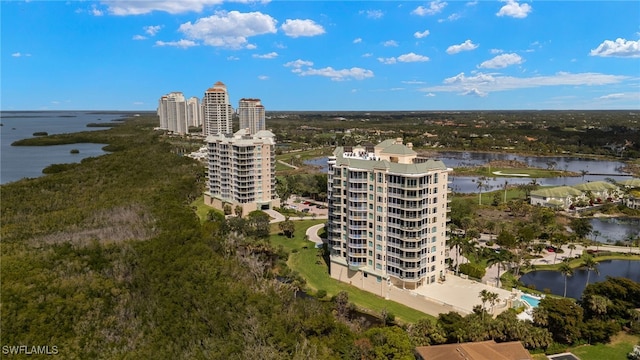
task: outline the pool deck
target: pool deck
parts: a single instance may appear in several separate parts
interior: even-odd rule
[[[494,314],[498,314],[506,309],[507,300],[512,298],[512,292],[475,281],[466,279],[450,274],[448,274],[444,282],[431,284],[420,287],[414,291],[418,294],[423,296],[428,300],[450,306],[456,311],[465,314],[471,313],[475,305],[483,305],[479,295],[482,290],[486,290],[498,294],[500,301],[495,305]],[[484,305],[488,311],[491,312],[489,302]]]

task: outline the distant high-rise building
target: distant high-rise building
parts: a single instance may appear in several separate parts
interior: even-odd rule
[[[205,136],[223,134],[232,134],[233,130],[232,129],[233,109],[230,103],[226,87],[222,82],[216,82],[214,86],[205,91],[202,102],[203,106],[203,135]]]
[[[239,102],[238,114],[239,116],[239,123],[240,129],[248,129],[250,134],[254,134],[261,130],[265,130],[265,111],[264,107],[261,103],[260,99],[242,98]]]
[[[188,133],[187,116],[187,104],[184,96],[182,92],[172,92],[161,97],[159,101],[157,112],[160,119],[160,128],[179,134],[184,134]]]
[[[337,147],[328,162],[328,210],[327,239],[330,247],[331,277],[386,297],[389,285],[412,289],[444,279],[445,269],[448,211],[448,174],[451,170],[441,161],[417,156],[410,143],[404,145],[401,139],[391,139],[375,145]]]
[[[187,100],[187,127],[197,127],[202,125],[201,112],[201,108],[199,98],[195,97],[192,97]]]
[[[267,209],[279,206],[280,202],[275,190],[276,183],[275,172],[275,135],[269,131],[263,130],[251,135],[246,129],[241,129],[232,135],[221,133],[207,136],[206,141],[208,148],[208,178],[207,191],[205,195],[205,203],[219,209],[223,209],[226,204],[231,205],[234,210],[237,205],[242,206],[244,215],[254,210]]]

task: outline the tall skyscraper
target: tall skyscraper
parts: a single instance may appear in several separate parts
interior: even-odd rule
[[[233,110],[229,100],[226,86],[221,82],[216,82],[214,86],[205,91],[202,102],[203,106],[203,135],[205,136],[221,134],[233,134],[232,126]]]
[[[187,116],[187,106],[183,92],[172,92],[166,95],[165,95],[160,98],[157,112],[160,119],[160,128],[179,134],[184,134],[188,133]]]
[[[192,97],[187,100],[187,126],[193,127],[197,127],[202,125],[201,114],[201,108],[199,98],[195,97]]]
[[[328,161],[328,196],[329,206],[327,231],[331,263],[331,277],[383,296],[387,284],[412,289],[438,281],[445,273],[445,244],[447,237],[446,227],[448,219],[448,174],[452,169],[446,167],[442,161],[419,157],[410,143],[404,145],[401,139],[383,141],[375,146],[338,147]]]
[[[206,141],[208,148],[208,184],[204,203],[222,210],[228,203],[234,211],[236,206],[242,206],[244,214],[261,209],[268,209],[279,206],[280,202],[275,190],[276,183],[275,172],[275,135],[269,131],[263,130],[251,135],[246,129],[241,129],[234,134],[221,134],[207,136]]]
[[[265,110],[259,99],[246,98],[242,98],[239,102],[238,115],[239,113],[239,123],[240,129],[248,129],[250,134],[254,134],[261,130],[265,130]]]

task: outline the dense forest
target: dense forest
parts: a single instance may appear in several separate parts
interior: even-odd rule
[[[268,220],[260,211],[227,219],[214,211],[202,222],[190,205],[204,191],[204,167],[194,160],[177,155],[174,146],[161,133],[153,130],[157,123],[156,116],[143,116],[106,130],[41,137],[36,140],[52,143],[92,142],[109,144],[110,154],[72,164],[55,164],[46,169],[47,176],[2,185],[1,220],[1,345],[55,346],[64,359],[176,358],[181,359],[412,359],[414,346],[489,339],[499,341],[522,340],[527,348],[542,351],[575,343],[605,341],[624,325],[638,332],[638,317],[627,309],[640,307],[640,289],[619,279],[587,291],[584,303],[565,304],[563,299],[543,301],[534,322],[519,322],[512,310],[493,318],[482,307],[465,317],[452,313],[396,325],[392,314],[385,314],[379,319],[362,317],[351,303],[347,293],[311,296],[304,293],[304,279],[286,267],[287,253],[270,245]],[[580,314],[572,324],[561,323],[565,314]]]

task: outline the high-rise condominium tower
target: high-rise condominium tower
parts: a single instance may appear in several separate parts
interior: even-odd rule
[[[230,205],[234,211],[237,206],[242,206],[244,214],[261,209],[268,209],[279,206],[279,201],[275,189],[276,182],[275,173],[275,135],[269,131],[263,130],[251,135],[246,129],[241,129],[234,134],[225,134],[209,135],[206,139],[208,150],[208,190],[205,194],[205,203],[219,209],[224,209],[225,205]]]
[[[371,145],[338,147],[328,161],[328,195],[329,207],[327,232],[330,251],[332,277],[383,296],[390,285],[413,289],[426,284],[434,283],[444,276],[445,266],[445,243],[447,236],[446,228],[448,216],[448,174],[452,169],[446,167],[442,161],[417,156],[410,143],[404,145],[401,139],[384,141],[376,146]]]
[[[248,129],[250,134],[254,134],[261,130],[265,130],[265,109],[261,103],[260,99],[242,98],[239,102],[238,115],[239,113],[239,123],[240,129]]]
[[[172,92],[161,97],[159,101],[157,112],[160,119],[160,128],[179,134],[184,134],[188,133],[187,114],[187,104],[184,96],[182,92]]]
[[[192,97],[187,100],[187,126],[197,127],[202,125],[201,114],[201,110],[199,98],[195,97]]]
[[[233,110],[230,104],[226,86],[221,82],[216,82],[214,86],[205,91],[202,102],[203,110],[203,135],[232,134],[232,122]]]

